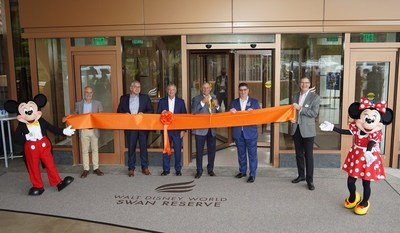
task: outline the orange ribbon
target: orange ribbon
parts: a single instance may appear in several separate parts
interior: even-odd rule
[[[168,111],[166,111],[161,114],[160,119],[161,122],[164,126],[164,134],[163,132],[164,138],[164,145],[163,152],[164,154],[167,153],[169,157],[170,155],[171,157],[171,151],[169,138],[167,128],[168,130],[168,126],[173,122],[173,113]]]
[[[284,122],[295,119],[296,115],[295,109],[289,104],[284,106],[275,107],[246,111],[237,111],[236,113],[228,112],[213,114],[173,114],[167,111],[162,114],[137,114],[115,113],[91,113],[66,116],[67,123],[75,129],[93,128],[104,129],[145,130],[164,130],[164,146],[163,153],[171,154],[170,144],[167,130],[191,129],[206,128],[215,128],[264,124],[278,122]]]
[[[235,113],[227,112],[211,114],[174,114],[173,122],[168,125],[169,130],[209,128],[217,128],[252,125],[265,124],[277,122],[285,122],[290,120],[294,120],[296,116],[296,112],[291,105],[286,105],[284,106],[273,107],[247,111],[238,111]],[[86,114],[70,115],[66,117],[67,123],[75,129],[95,128],[102,129],[140,130],[163,130],[164,126],[160,119],[161,114],[137,114],[115,113],[88,113]]]

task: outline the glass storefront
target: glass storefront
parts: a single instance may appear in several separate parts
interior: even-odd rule
[[[62,118],[68,113],[70,113],[69,98],[68,75],[67,71],[66,50],[65,39],[37,39],[35,40],[38,77],[38,87],[39,93],[44,94],[47,98],[47,105],[42,109],[43,115],[41,116],[54,126],[64,129],[65,125],[62,121]],[[63,135],[48,134],[49,138],[54,145],[71,145],[70,137],[67,137]]]
[[[299,91],[299,81],[302,76],[306,76],[311,78],[311,90],[315,91],[321,98],[321,104],[317,125],[325,120],[329,121],[335,124],[340,124],[342,96],[341,89],[343,78],[343,34],[284,34],[282,37],[280,82],[281,92],[280,101],[281,105],[292,103],[292,96]],[[315,139],[315,148],[323,150],[326,149],[340,149],[340,135],[321,132],[317,126],[317,136]],[[293,141],[289,131],[290,123],[282,123],[280,126],[280,150],[290,150],[294,149]]]
[[[181,45],[181,41],[180,36],[164,36],[162,37],[123,37],[122,40],[123,51],[122,56],[122,64],[123,86],[124,93],[129,93],[129,89],[130,83],[134,80],[139,80],[141,83],[141,92],[150,96],[155,112],[157,109],[159,98],[166,96],[166,88],[169,83],[176,84],[178,91],[177,96],[182,97],[182,90]],[[150,131],[148,143],[149,148],[161,148],[161,136],[160,132]]]

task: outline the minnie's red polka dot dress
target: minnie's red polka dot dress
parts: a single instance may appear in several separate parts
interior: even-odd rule
[[[385,179],[385,173],[383,165],[379,151],[379,144],[382,138],[382,132],[377,132],[370,134],[360,135],[361,130],[359,130],[354,121],[350,123],[349,128],[354,137],[354,143],[347,156],[344,162],[342,169],[347,172],[349,176],[356,178],[360,178],[366,180],[373,181],[383,179]],[[378,158],[367,168],[366,161],[364,155],[369,141],[371,140],[376,142],[375,146],[371,150],[372,154]]]

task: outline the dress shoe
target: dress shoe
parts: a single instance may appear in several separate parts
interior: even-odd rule
[[[177,171],[176,174],[176,176],[182,176],[182,175],[181,171]]]
[[[294,183],[298,183],[302,181],[305,181],[305,178],[303,177],[298,176],[297,178],[292,180],[291,182]]]
[[[354,213],[358,215],[363,215],[367,214],[368,211],[370,207],[370,203],[368,200],[367,204],[368,203],[366,207],[362,206],[358,204],[356,205],[354,209]]]
[[[216,174],[212,171],[210,171],[208,172],[209,176],[216,176]]]
[[[95,174],[99,176],[103,176],[104,174],[100,169],[96,169],[92,172]]]
[[[40,188],[32,187],[29,191],[29,195],[33,196],[37,196],[40,195],[45,191],[44,188]]]
[[[70,176],[68,176],[64,178],[57,186],[58,191],[60,191],[64,189],[66,187],[71,183],[73,182],[74,178]]]
[[[249,179],[248,177],[247,183],[253,183],[255,181],[255,177],[253,176],[249,176]]]
[[[202,172],[197,172],[195,176],[196,179],[198,179],[202,176]]]
[[[142,168],[142,173],[145,175],[151,175],[151,174],[148,168],[144,168],[143,170]]]
[[[239,178],[246,177],[246,174],[240,173],[239,173],[234,177]]]
[[[89,171],[88,170],[84,170],[81,175],[80,177],[82,178],[86,178],[89,173]]]
[[[129,169],[128,171],[128,175],[129,177],[133,177],[134,175],[134,170],[133,169]]]
[[[344,202],[344,207],[348,209],[352,209],[353,208],[361,201],[361,197],[359,193],[357,191],[355,194],[355,198],[354,202],[349,202],[349,197],[346,198]]]
[[[315,187],[313,183],[311,182],[309,183],[307,183],[308,189],[312,191],[316,188]]]
[[[165,176],[169,174],[171,172],[163,171],[161,174],[161,176]]]

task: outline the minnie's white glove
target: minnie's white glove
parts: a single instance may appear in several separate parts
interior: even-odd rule
[[[364,156],[366,160],[366,166],[369,167],[377,158],[377,156],[373,155],[371,151],[366,151],[364,154]]]
[[[75,129],[70,128],[73,127],[71,125],[67,127],[68,128],[63,129],[63,134],[67,136],[72,136],[74,134],[75,130]]]
[[[321,126],[319,126],[322,131],[333,131],[334,126],[331,122],[325,121],[324,122],[319,125]]]

